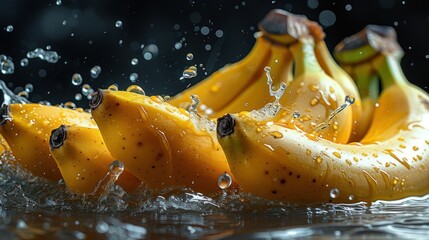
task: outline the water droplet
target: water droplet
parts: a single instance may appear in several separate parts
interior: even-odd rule
[[[293,118],[299,118],[301,114],[300,113],[299,111],[294,111],[293,114]]]
[[[75,96],[75,100],[80,101],[82,98],[82,94],[78,93],[76,93]]]
[[[43,78],[47,76],[47,71],[44,69],[40,69],[38,72],[39,77]]]
[[[13,25],[8,25],[6,28],[6,32],[13,32],[14,28]]]
[[[355,196],[353,195],[349,195],[348,199],[351,201],[353,201],[355,198]]]
[[[18,94],[18,96],[23,97],[28,99],[29,95],[30,94],[26,91],[20,91]]]
[[[320,24],[326,27],[328,27],[333,26],[336,21],[336,17],[335,13],[330,10],[323,10],[319,15],[319,20]]]
[[[330,197],[334,199],[338,197],[340,193],[339,189],[338,188],[334,188],[330,190]]]
[[[188,53],[186,56],[186,59],[190,61],[191,60],[193,60],[193,56],[194,57],[192,53]]]
[[[148,52],[146,52],[146,54],[145,52],[143,56],[145,60],[151,60],[152,58],[152,53]]]
[[[219,38],[221,38],[223,35],[224,34],[222,30],[217,30],[215,33],[215,35]]]
[[[90,71],[91,77],[93,78],[97,78],[101,72],[101,67],[97,65],[93,67],[92,67]]]
[[[53,51],[46,51],[41,48],[36,48],[35,50],[27,52],[27,58],[39,58],[50,63],[57,63],[60,58],[60,57],[57,52]]]
[[[63,26],[67,25],[67,20],[63,20],[62,24]]]
[[[121,20],[117,20],[115,23],[115,27],[119,28],[122,27],[122,21]]]
[[[137,93],[138,94],[145,95],[145,92],[140,86],[136,85],[130,85],[126,90],[126,91],[131,92]]]
[[[218,179],[218,184],[219,188],[223,190],[226,189],[231,186],[232,182],[232,179],[230,175],[226,173],[225,173],[221,175],[220,175]]]
[[[13,74],[14,72],[14,65],[11,58],[4,55],[0,55],[0,72],[3,74]]]
[[[29,66],[28,65],[29,62],[27,58],[23,58],[22,60],[21,58],[20,65],[23,67]]]
[[[184,45],[180,42],[176,42],[174,46],[176,50],[178,50],[182,48],[183,46]]]
[[[65,103],[64,104],[64,108],[72,109],[76,109],[76,104],[72,102],[67,102]]]
[[[117,175],[117,176],[121,174],[123,172],[124,168],[124,166],[122,162],[118,160],[114,160],[110,165],[110,173],[114,174],[112,175]]]
[[[135,66],[136,65],[138,64],[138,59],[137,58],[133,58],[131,61],[131,64]]]
[[[26,92],[31,93],[33,90],[33,85],[30,83],[29,83],[24,86],[26,87],[24,87]]]
[[[307,1],[307,5],[310,9],[314,9],[318,8],[319,4],[319,1],[317,0],[309,0]]]
[[[113,84],[109,86],[108,89],[109,90],[114,91],[118,91],[119,90],[119,86],[117,84]]]
[[[109,225],[105,222],[103,221],[99,221],[96,226],[96,231],[99,233],[107,233],[109,229]]]
[[[182,79],[185,78],[185,79],[189,79],[197,76],[197,68],[194,66],[193,66],[189,67],[190,68],[184,70],[182,74]]]
[[[75,73],[72,75],[72,79],[71,80],[73,85],[78,86],[82,84],[83,80],[80,74],[79,73]]]
[[[132,82],[136,82],[138,79],[138,74],[136,73],[131,73],[129,77],[130,81]]]
[[[351,11],[352,9],[352,5],[348,4],[345,6],[345,10],[347,11]]]
[[[206,44],[205,46],[205,50],[210,51],[211,49],[211,45],[210,44]]]
[[[62,4],[62,0],[56,0],[56,5],[58,5],[58,6]]]
[[[84,84],[82,87],[82,94],[85,96],[87,96],[93,91],[90,85],[88,84]]]
[[[201,34],[206,35],[208,35],[210,31],[210,30],[207,26],[203,26],[202,28],[201,26],[200,32],[201,30]]]

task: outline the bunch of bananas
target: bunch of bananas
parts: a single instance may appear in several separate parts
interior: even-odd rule
[[[347,38],[336,47],[335,53],[342,67],[333,60],[324,41],[324,34],[320,26],[304,17],[273,9],[259,24],[260,31],[253,49],[242,61],[224,67],[196,85],[169,99],[113,89],[97,90],[90,103],[91,113],[37,104],[5,104],[0,110],[1,147],[12,152],[18,162],[35,175],[54,180],[63,179],[70,189],[79,193],[91,193],[108,172],[110,164],[118,159],[126,167],[116,182],[127,191],[133,193],[141,183],[154,190],[174,186],[185,186],[208,195],[219,191],[218,176],[231,176],[232,187],[269,199],[301,203],[326,202],[350,202],[398,199],[409,196],[419,196],[429,193],[429,95],[407,81],[400,67],[400,59],[403,53],[396,41],[396,34],[391,27],[369,26],[354,36]],[[379,89],[379,81],[382,86],[381,95]]]

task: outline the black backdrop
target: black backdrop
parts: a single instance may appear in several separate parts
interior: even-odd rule
[[[322,12],[331,11],[330,26],[325,27],[328,46],[331,50],[341,39],[358,31],[368,24],[379,24],[393,26],[397,30],[400,44],[406,50],[402,65],[409,80],[427,89],[429,58],[429,11],[427,1],[369,0],[364,1],[282,0],[255,1],[247,0],[202,1],[196,0],[160,0],[156,1],[120,0],[63,0],[58,6],[56,0],[44,1],[18,0],[1,0],[0,15],[0,53],[11,57],[15,65],[15,73],[11,75],[0,75],[0,79],[10,84],[12,89],[19,91],[28,83],[33,84],[34,90],[30,95],[30,100],[34,101],[47,100],[55,104],[66,101],[74,101],[77,105],[87,107],[87,100],[76,101],[73,96],[81,91],[81,87],[73,86],[70,79],[74,73],[81,73],[83,81],[95,89],[116,83],[123,89],[130,85],[129,75],[136,72],[139,76],[136,83],[145,89],[147,94],[163,94],[172,95],[203,79],[205,72],[209,74],[228,63],[237,61],[247,54],[254,42],[254,34],[257,30],[257,23],[272,8],[282,8],[294,13],[305,14],[310,19],[318,21]],[[39,47],[45,49],[48,45],[62,57],[54,64],[38,59],[30,59],[27,67],[20,67],[20,61],[29,51]],[[199,67],[198,76],[193,79],[179,80],[184,67],[203,64],[204,70]],[[145,60],[141,44],[147,46],[154,43],[158,48],[158,53],[150,60]],[[97,64],[103,70],[97,79],[90,78],[90,68]],[[202,34],[202,27],[207,27],[211,31],[206,35]],[[195,57],[190,61],[186,60],[187,53],[192,53]],[[140,62],[136,65],[131,64],[131,58],[137,58]],[[120,28],[115,27],[116,20],[121,20],[123,24]],[[9,25],[13,25],[14,29],[11,33],[4,29]],[[178,48],[179,41],[183,46]],[[211,50],[205,50],[210,45]]]

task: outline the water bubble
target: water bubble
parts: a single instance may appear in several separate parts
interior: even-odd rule
[[[300,113],[299,111],[294,111],[293,114],[293,118],[299,118],[301,114]]]
[[[352,5],[348,4],[345,6],[345,10],[347,11],[351,11],[352,9]]]
[[[101,67],[97,65],[93,67],[92,67],[90,71],[91,77],[93,78],[97,78],[101,72]]]
[[[206,35],[208,35],[210,31],[210,30],[207,26],[203,26],[200,30],[201,34]]]
[[[145,52],[147,53],[143,53],[145,54],[143,55],[146,61],[147,60],[151,60],[152,58],[152,54],[149,52]]]
[[[140,86],[136,85],[131,85],[125,90],[128,92],[133,92],[138,94],[145,95],[145,92]]]
[[[22,60],[21,58],[20,64],[23,68],[24,67],[28,66],[29,60],[27,58],[23,58]]]
[[[14,72],[14,65],[11,58],[6,56],[7,55],[0,55],[0,72],[3,74],[13,74]]]
[[[49,45],[47,45],[46,48],[46,50],[51,50],[51,46]]]
[[[13,25],[8,25],[6,28],[6,32],[13,32],[14,28]]]
[[[62,0],[56,0],[56,5],[58,5],[58,6],[62,4]]]
[[[353,195],[349,195],[348,199],[351,201],[353,201],[355,198],[355,196]]]
[[[334,188],[330,190],[330,197],[334,199],[338,197],[340,193],[339,189],[338,188]]]
[[[210,44],[206,44],[205,46],[205,50],[210,51],[211,49],[211,45]]]
[[[38,72],[39,77],[43,78],[47,76],[47,71],[44,69],[40,69]]]
[[[18,94],[18,96],[23,97],[28,99],[29,95],[30,94],[26,91],[20,91]]]
[[[27,83],[29,84],[26,84],[24,88],[26,92],[31,93],[33,90],[33,85],[31,83]]]
[[[184,70],[182,74],[182,78],[180,79],[189,79],[197,76],[197,68],[194,66],[192,66]]]
[[[158,55],[159,51],[158,46],[154,44],[149,44],[148,46],[144,47],[143,52],[143,56],[145,59],[146,60],[150,60],[154,58]]]
[[[63,26],[67,25],[67,20],[63,20],[62,24]]]
[[[124,168],[124,166],[122,162],[118,160],[114,160],[110,165],[110,172],[115,175],[119,175],[123,172]]]
[[[176,42],[174,48],[175,46],[176,51],[177,50],[181,49],[183,45],[182,44],[181,42]]]
[[[215,33],[215,35],[219,38],[221,38],[223,35],[224,34],[222,30],[217,30]]]
[[[329,27],[333,25],[336,21],[336,17],[335,13],[330,10],[323,10],[319,15],[319,20],[320,24],[326,27]]]
[[[82,94],[78,93],[76,93],[74,98],[76,98],[74,99],[78,101],[82,100]]]
[[[230,175],[226,173],[223,174],[218,177],[218,184],[219,188],[223,190],[228,188],[232,183],[232,179]]]
[[[76,109],[76,104],[72,102],[69,101],[69,102],[64,103],[64,108],[72,109]]]
[[[114,91],[118,91],[119,89],[118,85],[117,84],[113,84],[109,86],[108,89],[109,90]]]
[[[96,227],[96,231],[100,233],[107,233],[109,229],[109,225],[105,222],[103,221],[101,221],[97,223]]]
[[[186,56],[186,59],[189,60],[193,60],[193,56],[194,57],[192,53],[188,53]]]
[[[133,65],[137,65],[138,63],[138,59],[137,58],[133,58],[131,61],[132,66]]]
[[[319,5],[319,1],[317,0],[308,0],[307,2],[307,6],[311,9],[316,9]]]
[[[74,73],[71,80],[73,85],[77,86],[81,85],[83,81],[82,76],[78,73]]]
[[[50,63],[57,63],[60,58],[60,57],[57,52],[53,51],[46,51],[41,48],[36,48],[35,50],[27,52],[27,58],[39,58],[42,60],[44,60]]]
[[[131,73],[129,77],[130,81],[132,82],[136,82],[138,79],[138,74],[136,73]]]
[[[82,87],[82,93],[84,96],[88,96],[92,91],[92,89],[90,85],[88,84],[84,84]]]
[[[115,27],[119,28],[122,27],[122,21],[121,20],[117,20],[115,23]]]

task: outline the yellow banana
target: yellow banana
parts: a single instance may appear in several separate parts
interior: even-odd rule
[[[52,130],[63,124],[78,124],[84,126],[96,126],[90,114],[82,111],[67,109],[58,107],[35,104],[12,104],[4,105],[0,110],[0,134],[5,138],[8,143],[10,148],[18,163],[35,175],[40,177],[44,177],[51,180],[57,180],[61,179],[61,174],[56,164],[49,151],[49,137]]]
[[[292,128],[296,126],[306,132],[311,133],[315,131],[315,127],[319,124],[325,123],[331,113],[340,106],[346,97],[346,95],[340,85],[327,75],[321,68],[316,59],[314,52],[314,43],[312,39],[305,35],[300,37],[297,43],[290,46],[290,49],[294,57],[295,63],[295,74],[294,79],[287,88],[284,97],[279,101],[286,110],[281,110],[279,114],[274,118],[274,121],[282,122],[291,126]],[[336,116],[332,124],[317,133],[321,137],[337,142],[344,143],[349,140],[352,129],[352,113],[351,109],[345,109],[342,113]],[[289,110],[300,112],[301,116],[295,119]]]
[[[186,108],[190,105],[190,96],[194,94],[198,95],[201,101],[200,107],[205,105],[215,113],[219,111],[235,99],[249,85],[257,79],[264,75],[263,69],[266,65],[270,57],[270,41],[262,35],[259,35],[253,48],[249,54],[245,58],[238,62],[231,65],[228,65],[215,72],[206,79],[178,94],[169,100],[169,103],[176,106]]]
[[[392,200],[412,196],[421,196],[429,193],[429,115],[429,94],[406,81],[399,66],[398,58],[391,52],[378,48],[378,54],[372,63],[377,70],[383,83],[384,89],[379,99],[379,105],[376,109],[370,130],[360,143],[338,144],[301,131],[287,128],[278,123],[256,120],[250,113],[230,114],[218,119],[217,133],[219,141],[223,148],[233,173],[243,190],[266,198],[290,202],[351,202],[383,200]],[[392,39],[383,39],[383,43],[393,45]]]
[[[6,140],[5,139],[1,134],[0,136],[0,155],[7,151],[10,151],[10,148]]]
[[[73,191],[79,193],[90,193],[94,191],[97,185],[106,175],[109,171],[109,167],[114,160],[104,143],[103,139],[100,132],[97,127],[92,126],[68,125],[70,126],[62,125],[52,131],[49,142],[50,146],[50,151],[57,164],[63,178],[67,186]],[[115,182],[128,192],[133,192],[140,185],[141,181],[125,169]]]
[[[190,115],[187,111],[164,102],[157,97],[149,97],[131,92],[104,90],[99,90],[93,97],[90,104],[92,115],[97,123],[107,147],[114,158],[123,162],[126,169],[143,181],[149,188],[158,189],[173,186],[185,186],[206,194],[219,191],[217,180],[219,176],[225,173],[231,174],[224,154],[213,133],[208,130],[200,130],[191,120],[194,115]]]

